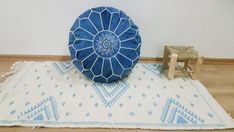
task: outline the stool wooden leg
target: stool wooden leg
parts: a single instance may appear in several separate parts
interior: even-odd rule
[[[194,73],[192,74],[192,78],[193,80],[197,80],[200,73],[200,66],[203,62],[203,60],[201,56],[199,56],[195,65],[194,70],[193,68]]]
[[[184,63],[184,67],[186,70],[189,66],[190,60],[186,60]]]
[[[164,47],[164,51],[163,60],[163,64],[165,68],[168,68],[168,63],[169,57],[169,53],[166,48],[167,47]]]
[[[169,79],[173,79],[174,78],[175,70],[176,66],[177,58],[178,55],[176,54],[172,54],[171,57],[169,67],[168,73],[168,77]]]

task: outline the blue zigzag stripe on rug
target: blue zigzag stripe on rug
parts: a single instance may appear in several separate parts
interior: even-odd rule
[[[53,63],[53,65],[59,73],[63,75],[68,72],[74,68],[74,66],[71,61],[68,61],[64,62],[57,62]]]
[[[17,67],[23,70],[15,74],[0,88],[4,90],[0,94],[0,98],[5,100],[0,101],[0,126],[25,126],[60,127],[87,128],[129,128],[175,130],[199,130],[204,129],[208,130],[219,129],[227,129],[234,128],[234,124],[233,120],[210,94],[206,88],[198,81],[191,80],[191,77],[176,78],[172,80],[168,80],[163,74],[159,78],[161,64],[151,65],[153,64],[144,64],[138,63],[130,76],[121,81],[109,84],[98,83],[88,79],[75,68],[70,69],[69,62],[65,63],[61,62],[23,62],[23,66]],[[54,63],[58,63],[62,70],[64,74],[60,74],[56,69]],[[147,69],[142,65],[148,65]],[[151,72],[148,67],[152,67]]]
[[[97,93],[101,100],[101,101],[105,106],[106,107],[110,107],[125,93],[129,87],[129,83],[125,80],[120,81],[111,83],[107,84],[109,83],[93,83],[93,87]]]
[[[50,96],[37,103],[33,106],[29,108],[23,112],[20,112],[20,115],[17,116],[18,119],[28,120],[43,121],[47,121],[51,120],[51,121],[60,119],[59,118],[59,114],[57,110],[57,105],[55,100],[53,96]]]
[[[161,120],[163,123],[174,124],[202,124],[204,123],[204,119],[195,114],[174,99],[169,97],[166,103],[163,108],[163,111],[161,115]]]
[[[158,77],[162,77],[162,75],[163,75],[165,71],[163,65],[159,64],[142,64],[143,68],[144,68],[148,71],[149,71]]]

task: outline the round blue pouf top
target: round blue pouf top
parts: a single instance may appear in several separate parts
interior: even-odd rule
[[[139,33],[138,28],[133,22],[125,13],[120,10],[110,7],[96,7],[88,10],[79,16],[76,20],[71,29],[69,36],[69,48],[73,64],[85,75],[89,78],[95,81],[100,82],[109,83],[117,81],[127,76],[135,66],[139,59],[140,55],[141,39]]]

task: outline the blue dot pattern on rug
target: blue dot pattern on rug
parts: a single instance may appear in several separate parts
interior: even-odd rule
[[[77,67],[76,68],[89,78],[95,81],[100,82],[108,83],[115,82],[127,76],[131,71],[139,60],[141,43],[141,39],[139,33],[138,28],[129,17],[123,11],[110,7],[96,7],[88,10],[79,16],[76,20],[71,29],[69,36],[69,48],[73,64]]]
[[[11,93],[7,94],[15,96],[5,96],[0,105],[0,116],[7,117],[6,122],[8,125],[13,120],[17,123],[24,123],[29,124],[36,123],[52,125],[56,127],[60,124],[76,124],[75,127],[81,127],[85,125],[89,126],[94,125],[101,126],[110,124],[111,128],[116,123],[123,123],[120,127],[125,127],[129,124],[133,124],[132,128],[141,127],[158,128],[164,126],[173,128],[178,128],[183,126],[200,129],[218,125],[217,129],[225,125],[221,117],[211,103],[207,103],[206,96],[197,81],[187,80],[185,83],[181,77],[170,82],[165,76],[160,76],[162,68],[156,68],[159,64],[146,64],[152,66],[145,66],[145,64],[137,64],[131,77],[112,83],[97,83],[88,79],[80,73],[76,74],[77,70],[74,65],[66,66],[66,62],[35,62],[32,68],[26,68],[33,72],[32,77],[28,76],[16,85],[17,94]],[[53,75],[54,80],[48,83]],[[37,73],[33,73],[35,69],[39,69]],[[152,68],[159,71],[152,72]],[[45,64],[47,64],[47,68],[44,68]],[[48,70],[52,71],[48,75]],[[36,86],[41,83],[41,87]],[[56,66],[59,63],[64,64]],[[59,67],[63,70],[58,70]],[[24,87],[25,83],[28,86]],[[70,79],[66,80],[68,76]],[[141,81],[138,80],[140,76]],[[66,67],[65,70],[62,66]]]

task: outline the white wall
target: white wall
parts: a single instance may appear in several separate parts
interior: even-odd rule
[[[89,8],[103,5],[112,6],[121,9],[128,14],[139,27],[142,38],[142,56],[153,57],[157,57],[162,56],[163,46],[166,42],[178,44],[189,43],[193,45],[204,55],[208,57],[234,57],[234,0],[0,0],[0,54],[28,54],[65,55],[69,54],[67,46],[69,30],[77,16]]]

